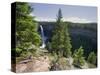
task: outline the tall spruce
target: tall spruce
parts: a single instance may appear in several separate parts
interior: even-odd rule
[[[71,46],[72,48],[70,41],[71,43],[68,31],[68,25],[67,27],[68,24],[63,22],[62,18],[63,18],[62,14],[61,9],[59,9],[57,17],[57,19],[54,31],[53,30],[52,43],[52,50],[56,52],[58,54],[62,56],[63,56],[63,55],[67,57],[71,55]]]
[[[30,14],[33,10],[29,4],[27,3],[21,2],[17,2],[16,5],[16,38],[17,44],[16,42],[17,47],[16,45],[17,49],[16,47],[16,52],[18,55],[19,57],[20,53],[23,53],[24,51],[28,51],[28,50],[34,43],[35,46],[39,46],[39,45],[41,41],[40,37],[37,31],[38,24],[37,23],[34,19],[35,18],[30,15]]]

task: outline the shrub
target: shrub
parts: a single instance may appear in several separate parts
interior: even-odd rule
[[[93,52],[91,52],[88,57],[88,62],[94,64],[96,64],[96,54]]]
[[[84,50],[82,47],[82,45],[79,49],[75,50],[74,54],[73,55],[74,60],[73,64],[79,66],[79,67],[84,65],[85,61],[85,60],[84,56],[83,58]]]

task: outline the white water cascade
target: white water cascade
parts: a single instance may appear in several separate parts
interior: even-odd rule
[[[41,44],[40,48],[45,48],[46,44],[45,46],[45,40],[44,33],[42,25],[40,25],[41,32],[42,42],[42,46]]]

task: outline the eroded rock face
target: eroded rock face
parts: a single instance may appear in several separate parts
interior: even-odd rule
[[[20,63],[16,65],[16,71],[17,73],[28,72],[36,72],[49,71],[50,66],[50,62],[48,57],[47,56],[43,56],[41,57],[35,58],[35,56],[33,60],[26,63],[21,63],[20,65]]]

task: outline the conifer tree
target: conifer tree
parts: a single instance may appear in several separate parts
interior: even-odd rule
[[[54,31],[53,30],[52,44],[52,50],[53,50],[58,54],[62,56],[63,55],[67,56],[66,57],[70,55],[71,55],[71,48],[70,39],[68,31],[67,24],[63,22],[62,17],[63,19],[61,9],[59,9],[57,17],[57,19]]]
[[[78,49],[76,50],[75,51],[73,55],[74,60],[73,64],[79,66],[80,66],[84,65],[85,61],[85,59],[83,55],[84,54],[84,50],[82,46]]]
[[[39,34],[37,33],[37,29],[38,25],[36,21],[34,20],[34,16],[33,18],[30,14],[33,10],[29,4],[27,3],[21,2],[17,2],[16,5],[16,46],[17,44],[16,48],[17,46],[16,50],[16,54],[17,52],[19,56],[21,52],[22,54],[23,51],[27,51],[32,45],[33,43],[35,46],[39,46],[39,45],[41,41]]]
[[[68,32],[68,24],[65,24],[64,31],[65,29],[64,33],[64,37],[65,35],[64,40],[64,56],[69,57],[71,56],[72,52],[71,51],[72,45],[71,44],[71,40],[70,36]]]
[[[91,52],[88,57],[88,62],[93,63],[91,64],[96,64],[96,54],[93,52]]]

